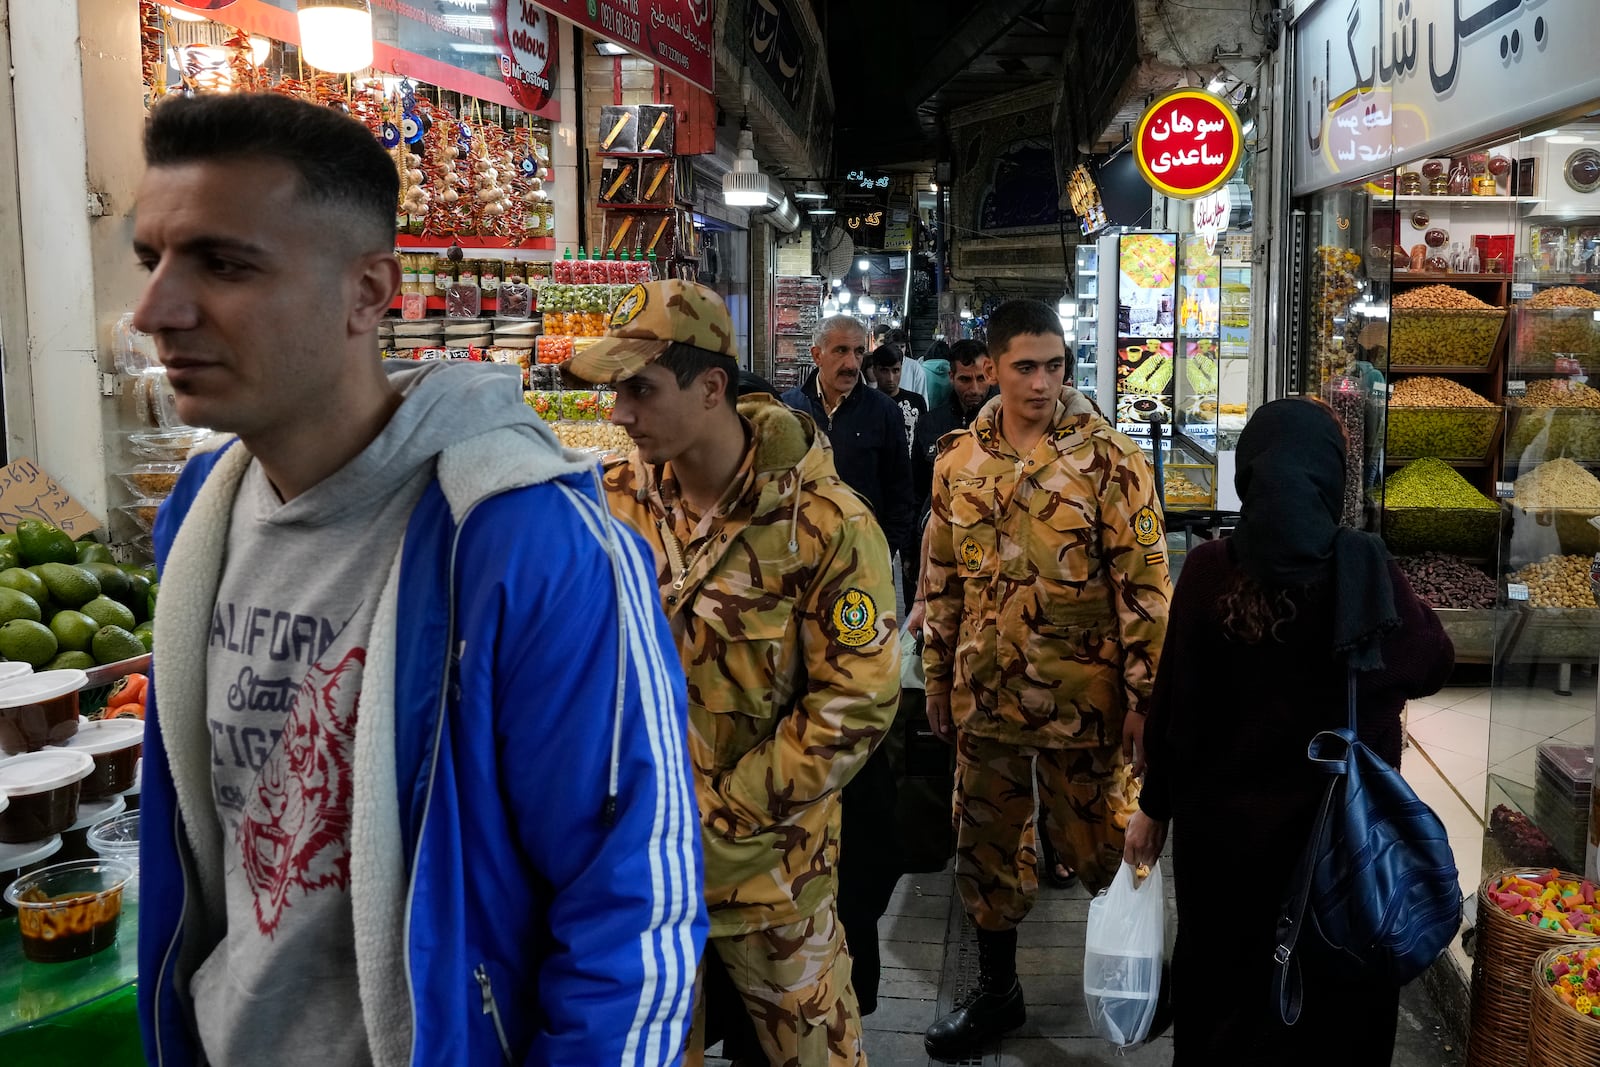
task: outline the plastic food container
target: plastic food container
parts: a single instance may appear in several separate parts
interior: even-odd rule
[[[0,791],[8,795],[9,805],[0,815],[0,842],[15,843],[37,841],[68,830],[78,817],[81,781],[94,772],[94,759],[87,754],[64,749],[49,749],[0,759]]]
[[[45,864],[60,852],[63,842],[61,835],[53,835],[43,840],[16,844],[0,843],[0,884],[9,884],[29,871]],[[0,893],[0,918],[11,917],[15,909],[5,903],[3,893]]]
[[[18,928],[26,958],[41,963],[65,962],[83,958],[107,948],[115,941],[122,909],[124,884],[133,876],[132,867],[118,860],[96,859],[49,865],[17,879],[5,891],[5,900],[18,910]]]
[[[1391,314],[1390,365],[1486,367],[1489,363],[1506,313],[1506,309],[1394,309]]]
[[[0,684],[0,752],[8,755],[36,751],[48,744],[61,744],[73,737],[79,729],[79,693],[87,684],[87,676],[82,670],[57,670],[30,674]]]
[[[128,504],[119,506],[119,510],[130,516],[146,534],[152,532],[157,513],[162,500],[146,498],[136,500]]]
[[[161,499],[170,494],[183,468],[183,462],[148,462],[139,464],[129,470],[119,474],[119,478],[138,499]]]
[[[1387,453],[1392,458],[1438,457],[1447,459],[1478,460],[1487,456],[1500,420],[1501,407],[1398,407],[1391,405],[1388,410]]]
[[[81,796],[86,800],[98,799],[121,793],[133,787],[144,738],[144,721],[136,719],[121,718],[109,720],[93,720],[82,726],[77,734],[66,743],[65,748],[86,753],[95,761],[95,771],[82,781]]]
[[[211,436],[212,431],[200,428],[183,427],[170,429],[134,432],[129,435],[130,450],[140,459],[180,463],[185,460],[191,450]]]
[[[133,873],[124,887],[125,898],[130,901],[137,900],[139,868],[139,811],[132,811],[100,820],[89,830],[87,839],[90,849],[101,858],[123,862],[129,865]]]

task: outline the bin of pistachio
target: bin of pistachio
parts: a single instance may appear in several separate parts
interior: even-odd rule
[[[1380,489],[1383,539],[1397,555],[1436,551],[1471,557],[1487,556],[1499,533],[1500,508],[1445,462],[1432,457],[1415,460],[1388,477]]]
[[[1508,400],[1507,455],[1513,460],[1536,462],[1544,459],[1562,457],[1583,461],[1600,460],[1600,391],[1573,380],[1558,378],[1528,382],[1524,396]]]
[[[1386,449],[1388,455],[1398,458],[1434,457],[1467,460],[1480,460],[1489,452],[1503,410],[1465,386],[1445,378],[1422,376],[1395,382],[1389,399]]]
[[[1506,313],[1505,309],[1488,304],[1462,289],[1446,285],[1427,285],[1396,293],[1391,301],[1390,365],[1486,367],[1489,363]]]
[[[1591,363],[1600,358],[1600,294],[1574,286],[1558,286],[1543,290],[1517,306],[1515,366],[1532,370],[1554,368],[1557,358],[1572,358]]]
[[[1592,554],[1600,550],[1600,531],[1589,521],[1600,515],[1600,480],[1577,462],[1563,457],[1545,462],[1518,477],[1513,484],[1513,521],[1518,524],[1531,523],[1554,528],[1563,552]]]

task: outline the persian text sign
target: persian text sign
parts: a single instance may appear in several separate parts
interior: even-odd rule
[[[32,460],[24,458],[0,469],[0,529],[11,533],[21,521],[31,519],[50,523],[76,539],[99,528],[99,523],[73,498]]]
[[[1539,122],[1600,97],[1600,68],[1594,64],[1595,41],[1600,40],[1600,4],[1589,0],[1363,0],[1326,0],[1304,6],[1294,25],[1295,64],[1293,184],[1298,194],[1365,177],[1416,158],[1445,154],[1462,145],[1508,133],[1524,123]]]
[[[526,110],[536,112],[553,97],[558,47],[557,23],[554,15],[536,5],[519,0],[501,0],[494,11],[497,46],[501,49],[500,64],[501,72],[512,94]]]
[[[1202,238],[1208,255],[1215,255],[1218,240],[1226,230],[1231,217],[1232,201],[1228,186],[1224,185],[1213,192],[1196,200],[1192,206],[1193,227],[1196,234]]]
[[[1225,184],[1237,169],[1242,155],[1242,135],[1238,119],[1229,103],[1203,90],[1183,89],[1165,95],[1145,110],[1132,141],[1138,167],[1147,182],[1159,192],[1177,199],[1197,199]]]
[[[514,0],[524,6],[540,6],[683,77],[708,92],[713,91],[713,0],[540,0],[534,5],[525,0]]]

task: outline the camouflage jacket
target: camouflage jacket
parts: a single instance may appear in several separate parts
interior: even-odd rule
[[[1166,626],[1171,589],[1161,512],[1150,464],[1137,444],[1112,429],[1087,398],[1068,387],[1053,424],[1028,457],[1019,456],[999,431],[1000,399],[991,400],[969,429],[945,435],[935,467],[926,576],[927,618],[924,660],[928,695],[950,694],[952,720],[962,731],[1011,743],[1053,748],[1096,747],[1120,743],[1125,708],[1146,711]]]
[[[705,855],[705,892],[713,936],[726,936],[803,920],[824,908],[835,897],[840,821],[839,789],[859,770],[895,718],[900,688],[899,647],[889,550],[869,508],[836,475],[829,447],[810,419],[761,394],[739,402],[752,440],[737,498],[724,502],[699,539],[673,527],[670,471],[649,467],[635,454],[606,463],[604,481],[612,511],[642,535],[655,552],[663,606],[676,635],[689,686],[689,755],[694,765]]]

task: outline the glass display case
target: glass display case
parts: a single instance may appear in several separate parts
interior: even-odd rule
[[[1250,239],[1247,234],[1226,241],[1222,246],[1218,362],[1218,450],[1232,451],[1248,417],[1250,321],[1252,268],[1250,262]]]
[[[1600,124],[1593,116],[1495,143],[1403,163],[1390,172],[1302,199],[1296,217],[1301,291],[1294,341],[1301,391],[1327,400],[1351,434],[1345,521],[1382,533],[1420,597],[1432,607],[1457,646],[1457,676],[1411,737],[1483,828],[1482,872],[1510,865],[1556,866],[1597,875],[1590,845],[1597,661],[1600,657],[1600,394],[1587,372],[1600,367]]]
[[[1099,293],[1098,256],[1096,244],[1083,244],[1076,247],[1075,277],[1076,281],[1075,306],[1075,356],[1073,374],[1075,387],[1091,399],[1096,399],[1098,392],[1098,337],[1097,328]]]

